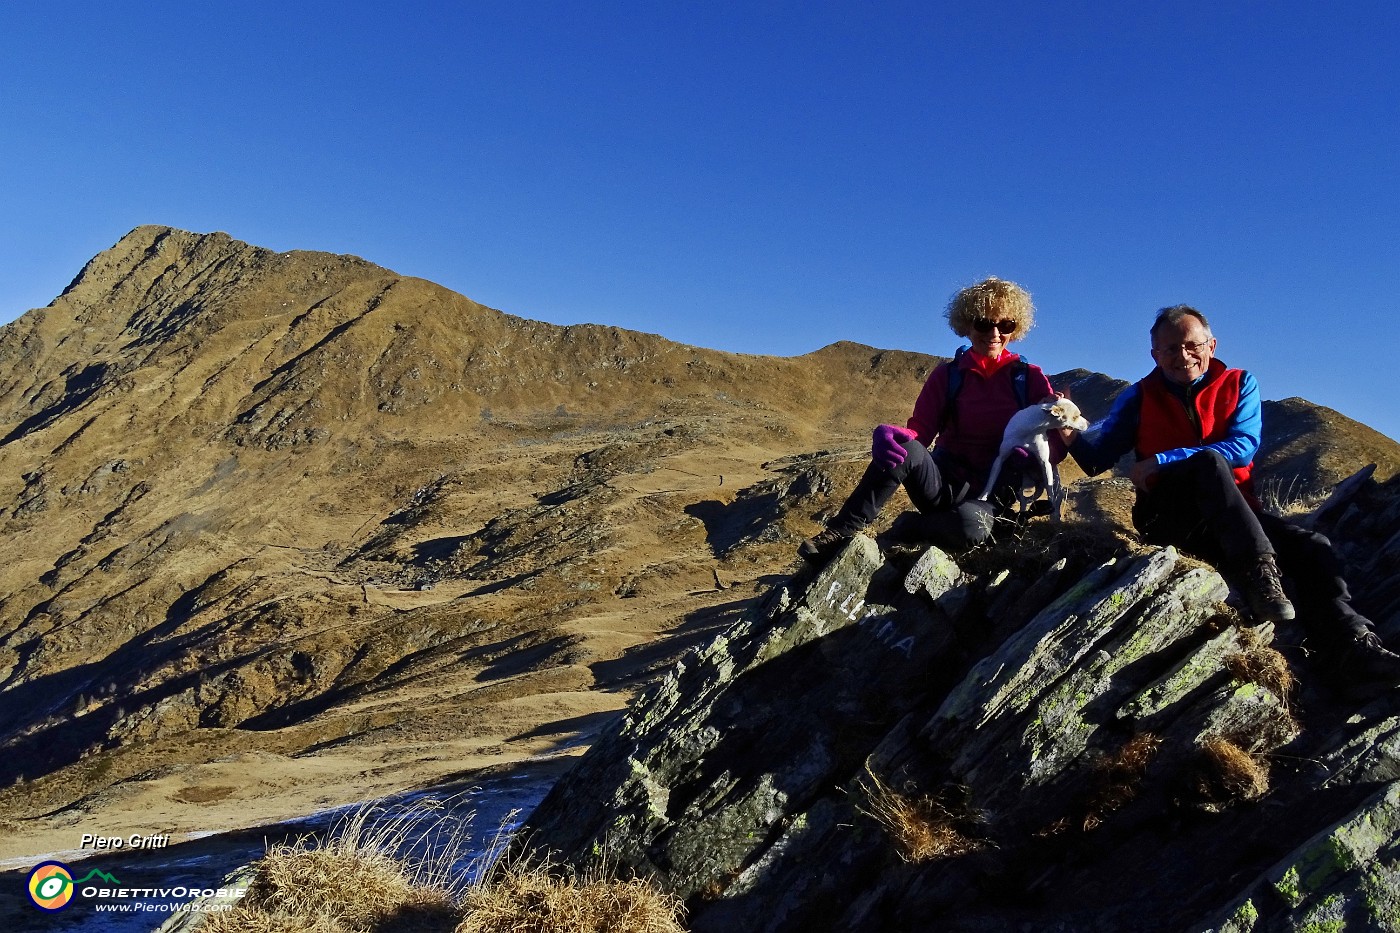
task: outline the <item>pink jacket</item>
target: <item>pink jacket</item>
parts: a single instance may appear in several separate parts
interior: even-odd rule
[[[923,386],[907,424],[923,445],[950,455],[970,472],[961,478],[984,482],[998,451],[1006,425],[1019,408],[1013,381],[1015,367],[1010,365],[1020,357],[1007,350],[995,363],[968,351],[934,369]],[[1054,394],[1047,378],[1038,366],[1028,363],[1026,390],[1028,404],[1037,404]],[[954,364],[963,370],[962,384],[955,401],[956,413],[955,424],[942,424],[950,370]],[[1051,437],[1051,459],[1057,463],[1065,457],[1065,449],[1055,432]]]

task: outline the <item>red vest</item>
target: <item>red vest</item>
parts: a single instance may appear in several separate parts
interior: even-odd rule
[[[1212,360],[1203,384],[1194,396],[1194,418],[1185,403],[1168,389],[1165,378],[1157,369],[1138,383],[1141,400],[1141,410],[1136,443],[1136,456],[1141,459],[1172,449],[1203,446],[1222,440],[1237,407],[1243,370],[1226,368],[1219,360]],[[1252,463],[1232,469],[1236,484],[1247,494],[1252,495]]]

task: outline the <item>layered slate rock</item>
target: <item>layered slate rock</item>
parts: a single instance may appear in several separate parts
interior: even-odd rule
[[[1400,705],[1392,692],[1362,705],[1329,684],[1298,626],[1249,628],[1226,602],[1228,587],[1216,572],[1171,550],[1144,550],[1077,573],[1062,560],[1031,571],[969,573],[938,549],[884,556],[872,540],[858,536],[832,563],[789,579],[732,629],[686,659],[637,701],[530,818],[521,848],[581,865],[644,873],[686,899],[695,931],[1086,930],[1285,930],[1320,922],[1334,929],[1400,929],[1395,893],[1400,875]]]
[[[1375,623],[1377,630],[1388,640],[1400,640],[1400,477],[1393,477],[1382,485],[1374,481],[1375,466],[1371,465],[1337,486],[1331,497],[1315,514],[1314,528],[1332,539],[1347,568],[1355,605]]]

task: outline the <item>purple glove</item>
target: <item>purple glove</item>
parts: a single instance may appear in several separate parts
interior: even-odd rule
[[[891,472],[906,460],[906,453],[902,443],[917,437],[916,433],[907,429],[892,425],[880,425],[873,431],[872,462]]]

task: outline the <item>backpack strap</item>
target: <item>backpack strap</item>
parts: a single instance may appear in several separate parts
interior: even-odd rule
[[[964,344],[956,351],[949,373],[942,420],[945,429],[957,423],[957,415],[956,398],[962,387],[964,374],[959,364],[960,358],[970,348]],[[1028,406],[1028,376],[1030,364],[1024,356],[1020,356],[1013,364],[1012,386],[1017,400],[1018,410]]]
[[[1028,378],[1029,362],[1022,356],[1013,364],[1014,369],[1012,382],[1018,405],[1018,409],[1024,409],[1028,404]]]
[[[950,426],[956,425],[957,419],[956,398],[961,389],[963,381],[963,372],[959,364],[961,357],[970,348],[965,344],[957,349],[949,370],[948,383],[945,395],[945,403],[941,420],[944,431]]]

